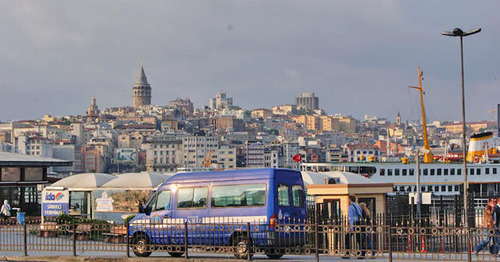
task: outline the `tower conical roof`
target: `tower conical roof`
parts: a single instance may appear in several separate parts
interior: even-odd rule
[[[141,63],[141,69],[138,77],[137,78],[135,85],[149,85],[147,81],[147,78],[144,71],[142,61]]]

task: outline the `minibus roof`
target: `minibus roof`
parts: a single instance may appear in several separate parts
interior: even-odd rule
[[[299,171],[288,169],[283,169],[265,168],[263,169],[247,169],[237,170],[219,171],[199,172],[183,173],[179,173],[173,176],[164,182],[159,188],[169,184],[186,183],[210,182],[227,181],[239,181],[243,180],[266,179],[271,179],[275,178],[275,171],[284,171],[294,173],[296,173],[301,180],[301,175]]]

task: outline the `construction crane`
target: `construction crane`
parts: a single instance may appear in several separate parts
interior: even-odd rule
[[[424,158],[423,162],[426,163],[431,163],[433,162],[433,158],[432,151],[431,153],[427,134],[426,121],[425,114],[423,98],[423,86],[422,88],[423,71],[422,73],[419,66],[418,68],[419,87],[411,86],[408,87],[411,88],[421,91],[420,92],[421,107],[422,113],[423,135],[424,141]]]
[[[203,163],[203,166],[206,167],[210,167],[212,163],[212,159],[214,151],[215,150],[210,150],[207,154],[207,155]]]
[[[488,111],[490,114],[490,120],[493,121],[494,121],[494,115],[496,111],[497,113],[497,109],[492,109],[494,110],[488,110]]]

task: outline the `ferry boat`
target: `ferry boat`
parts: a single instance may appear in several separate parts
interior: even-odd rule
[[[326,172],[335,171],[352,172],[369,178],[374,181],[383,183],[388,182],[394,183],[394,192],[407,193],[412,192],[416,192],[416,168],[415,163],[410,163],[406,164],[400,163],[366,162],[367,163],[355,162],[349,163],[302,163],[300,167],[301,171]],[[461,194],[461,187],[463,183],[463,164],[459,163],[433,163],[429,164],[423,163],[420,166],[420,183],[422,192],[431,192],[435,195],[451,196]],[[496,163],[474,163],[467,165],[469,189],[481,195],[493,195],[500,191],[500,164]]]

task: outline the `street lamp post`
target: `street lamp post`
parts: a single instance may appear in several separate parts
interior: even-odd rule
[[[463,37],[475,34],[480,32],[482,28],[473,29],[465,32],[459,28],[455,28],[452,32],[447,31],[443,31],[441,35],[456,37],[460,37],[461,64],[461,80],[462,102],[462,110],[463,132],[463,142],[462,140],[463,148],[463,179],[464,201],[464,223],[463,221],[464,228],[468,228],[468,221],[467,216],[468,212],[468,195],[467,188],[468,190],[467,173],[467,165],[466,158],[467,154],[466,139],[466,131],[465,108],[464,80],[464,73],[463,50]],[[470,252],[468,252],[468,260],[471,260],[470,256]]]

